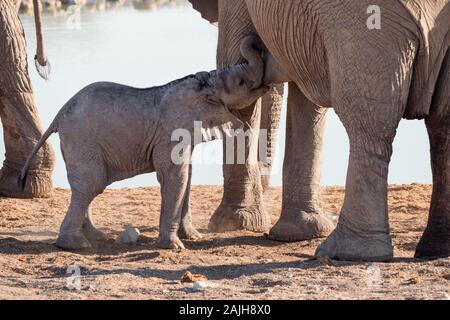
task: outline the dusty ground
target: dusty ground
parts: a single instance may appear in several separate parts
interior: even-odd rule
[[[79,254],[60,251],[53,244],[57,235],[57,231],[68,204],[70,191],[57,188],[52,198],[30,200],[0,199],[0,299],[22,298],[27,299],[192,299],[381,299],[448,299],[450,292],[450,258],[428,262],[413,259],[414,248],[425,226],[431,190],[431,186],[414,184],[405,186],[391,186],[389,195],[390,217],[396,259],[391,263],[379,263],[375,264],[312,260],[312,255],[320,240],[286,244],[268,240],[262,235],[245,232],[237,232],[226,234],[207,234],[200,242],[185,242],[188,249],[181,251],[159,250],[155,244],[159,214],[159,188],[109,190],[96,199],[93,207],[95,220],[100,227],[114,238],[128,225],[138,227],[142,233],[139,243],[132,245],[116,245],[113,241],[103,244],[95,250]],[[202,232],[206,232],[208,219],[220,202],[222,188],[209,186],[193,188],[192,203],[194,223]],[[191,284],[183,284],[179,281],[186,270],[206,275],[216,287],[202,292],[194,292]],[[329,210],[336,214],[343,201],[343,188],[324,188],[324,195]],[[278,217],[282,191],[277,188],[269,191],[265,202],[274,222]],[[67,289],[67,267],[74,264],[81,266],[81,290]]]

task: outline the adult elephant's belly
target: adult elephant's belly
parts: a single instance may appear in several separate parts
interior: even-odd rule
[[[404,117],[410,119],[420,119],[429,115],[432,108],[441,108],[443,103],[449,103],[446,101],[439,101],[433,98],[442,96],[440,92],[435,92],[449,87],[437,83],[441,80],[448,79],[448,75],[444,74],[446,71],[444,63],[444,59],[450,54],[450,0],[435,0],[431,2],[427,0],[400,0],[411,15],[414,23],[417,28],[416,33],[420,41],[419,52],[416,60],[408,103]]]
[[[325,107],[331,107],[330,81],[326,51],[324,47],[317,20],[305,14],[304,2],[292,0],[275,1],[271,0],[246,0],[249,11],[256,29],[274,58],[287,73],[288,77],[297,84],[307,98],[316,104]]]

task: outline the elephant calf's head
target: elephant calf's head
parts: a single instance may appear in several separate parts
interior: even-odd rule
[[[237,110],[245,108],[251,105],[268,91],[269,87],[263,84],[264,74],[264,64],[262,56],[262,43],[258,36],[249,36],[242,41],[241,50],[243,56],[248,62],[209,72],[201,72],[177,81],[171,84],[165,94],[162,102],[163,106],[163,126],[171,134],[178,129],[186,129],[190,131],[195,131],[195,123],[201,122],[203,131],[208,132],[205,136],[210,136],[209,132],[213,129],[227,135],[233,135],[232,131],[243,128],[243,123],[229,110]]]
[[[243,39],[241,43],[241,54],[249,63],[239,64],[223,69],[217,71],[216,88],[216,95],[223,103],[227,107],[231,109],[241,109],[252,105],[256,100],[262,96],[269,90],[268,86],[264,85],[264,72],[265,66],[262,55],[264,48],[263,44],[259,37],[254,34]]]

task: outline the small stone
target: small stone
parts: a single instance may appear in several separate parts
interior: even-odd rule
[[[189,272],[185,272],[181,279],[181,282],[183,283],[187,283],[204,282],[208,280],[209,279],[205,276],[200,274],[194,274],[188,271]]]
[[[401,284],[404,285],[412,285],[417,284],[421,282],[421,278],[419,277],[415,277],[405,280],[401,281]]]
[[[198,292],[203,291],[209,288],[213,288],[217,287],[217,285],[208,281],[198,281],[194,283],[193,287],[193,291]]]
[[[123,244],[136,243],[138,240],[140,233],[140,231],[136,228],[128,227],[119,235],[115,241],[115,242],[119,244]]]
[[[443,293],[439,295],[438,298],[440,300],[450,300],[450,295],[447,293]]]

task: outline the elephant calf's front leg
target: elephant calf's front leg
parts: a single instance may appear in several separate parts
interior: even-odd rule
[[[179,229],[178,234],[181,239],[194,240],[198,240],[202,238],[202,236],[194,227],[192,223],[192,218],[190,208],[190,193],[191,183],[192,167],[193,166],[189,165],[189,176],[187,185],[186,189],[186,193],[182,209],[181,220],[181,224]]]
[[[188,165],[172,165],[171,167],[157,170],[158,179],[161,185],[161,195],[162,197],[160,223],[160,234],[158,240],[159,245],[163,248],[168,249],[184,249],[184,245],[177,235],[180,227],[182,216],[183,206],[185,202],[186,192],[189,179],[188,176]]]

